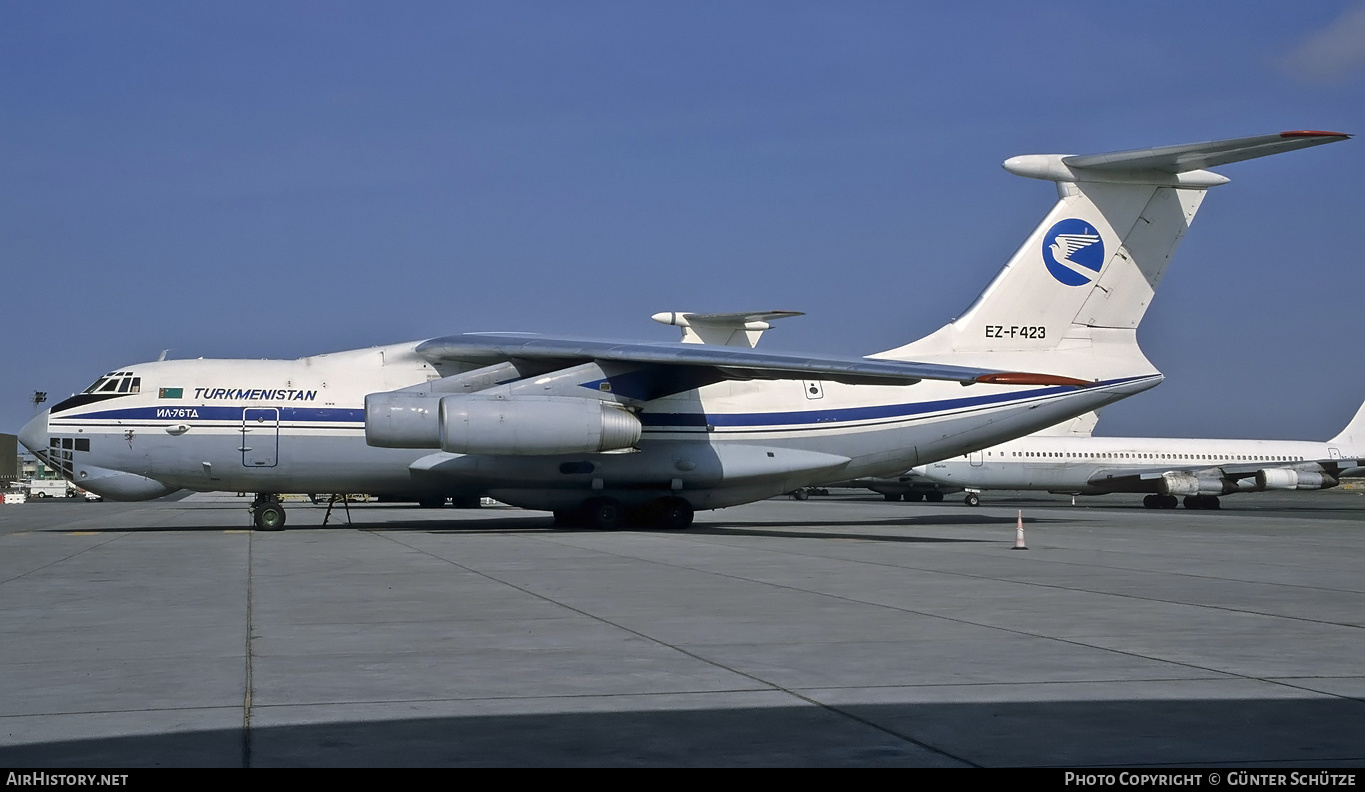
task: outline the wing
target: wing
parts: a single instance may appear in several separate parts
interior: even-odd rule
[[[1273,462],[1269,461],[1216,464],[1173,465],[1157,467],[1112,467],[1098,470],[1090,476],[1087,483],[1091,486],[1118,492],[1125,491],[1151,491],[1158,480],[1171,473],[1189,474],[1197,479],[1222,481],[1229,485],[1231,491],[1244,490],[1309,488],[1313,489],[1335,485],[1335,480],[1361,470],[1363,460],[1333,458],[1328,459],[1288,462]],[[1293,481],[1305,475],[1327,475],[1333,480],[1309,487],[1297,486],[1276,486],[1275,481]],[[1239,487],[1237,483],[1247,479],[1256,479],[1254,487],[1250,482]],[[1291,477],[1284,475],[1291,472],[1295,475]]]
[[[1092,384],[1082,380],[1052,375],[867,358],[822,357],[768,353],[740,347],[717,347],[699,344],[626,342],[509,333],[467,333],[428,340],[418,345],[416,352],[437,367],[443,364],[469,368],[514,361],[561,368],[588,362],[631,364],[656,370],[671,369],[667,376],[678,381],[681,389],[688,383],[734,379],[780,380],[785,379],[817,379],[852,384],[907,385],[923,380],[955,381],[967,386],[975,383],[1084,387]]]

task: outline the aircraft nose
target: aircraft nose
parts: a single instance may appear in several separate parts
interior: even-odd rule
[[[27,423],[19,432],[18,439],[28,450],[35,453],[46,452],[48,445],[48,421],[50,410],[45,410]]]

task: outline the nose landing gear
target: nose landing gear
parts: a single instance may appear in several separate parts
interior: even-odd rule
[[[249,509],[255,527],[260,530],[271,531],[279,531],[284,529],[286,518],[285,511],[280,502],[278,494],[268,493],[258,493],[252,503]]]

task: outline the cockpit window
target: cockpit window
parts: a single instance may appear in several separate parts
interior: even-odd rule
[[[82,393],[88,394],[99,393],[140,393],[140,377],[134,377],[131,372],[114,372],[103,376]]]

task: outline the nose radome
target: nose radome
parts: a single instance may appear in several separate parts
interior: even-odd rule
[[[19,432],[18,439],[29,451],[36,453],[46,451],[48,444],[48,421],[50,410],[44,410],[27,423]]]

